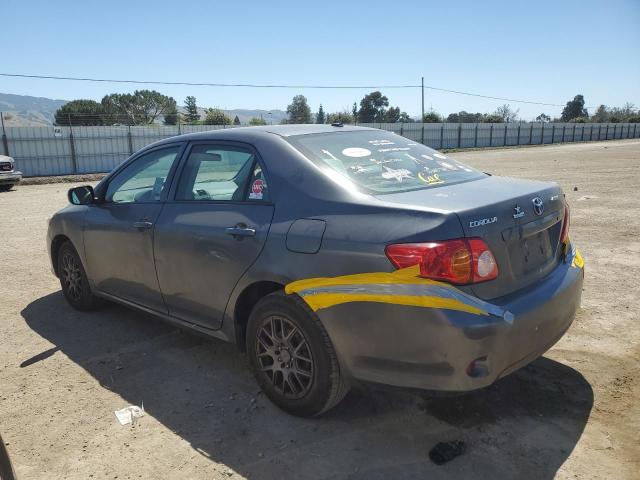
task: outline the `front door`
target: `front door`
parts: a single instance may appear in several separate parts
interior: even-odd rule
[[[258,256],[265,242],[275,209],[268,199],[268,187],[260,164],[253,150],[239,145],[205,143],[192,146],[179,178],[173,200],[166,203],[156,223],[154,245],[159,284],[170,314],[188,322],[215,329],[220,327],[227,301],[236,283]]]
[[[168,189],[167,182],[182,146],[173,145],[144,153],[129,164],[109,181],[104,200],[91,206],[85,218],[84,239],[88,273],[98,290],[155,310],[167,313],[159,288],[153,259],[153,228],[160,213]]]

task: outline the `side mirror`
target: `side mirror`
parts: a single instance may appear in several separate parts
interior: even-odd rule
[[[70,203],[74,205],[85,205],[90,204],[94,202],[94,192],[93,187],[87,185],[73,188],[68,191],[68,198]]]

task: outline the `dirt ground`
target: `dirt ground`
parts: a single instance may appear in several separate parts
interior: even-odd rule
[[[21,186],[0,196],[0,253],[0,430],[19,479],[276,478],[340,478],[385,479],[408,478],[639,478],[640,466],[640,220],[640,144],[639,140],[458,153],[452,156],[493,174],[557,181],[563,186],[572,208],[571,236],[586,258],[586,278],[582,307],[566,336],[547,355],[485,390],[458,397],[435,396],[419,392],[376,388],[358,389],[337,408],[319,419],[303,420],[282,413],[260,394],[243,358],[232,346],[176,330],[147,316],[116,306],[91,314],[74,312],[63,300],[57,280],[50,272],[45,245],[47,218],[66,204],[66,184]],[[467,452],[444,466],[435,466],[427,454],[437,441],[465,440]],[[112,412],[125,406],[143,403],[147,413],[135,426],[120,426]]]

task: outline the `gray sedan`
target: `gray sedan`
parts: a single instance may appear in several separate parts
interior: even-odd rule
[[[246,353],[258,383],[275,404],[294,415],[315,416],[338,404],[355,380],[443,391],[466,391],[484,387],[540,356],[565,333],[579,307],[584,273],[582,256],[569,240],[569,210],[558,184],[502,178],[485,174],[407,138],[375,129],[343,126],[338,124],[240,128],[177,136],[147,146],[114,170],[95,187],[79,187],[69,190],[70,205],[51,218],[48,239],[51,261],[68,303],[80,310],[94,309],[105,299],[151,313],[167,321],[234,343]]]

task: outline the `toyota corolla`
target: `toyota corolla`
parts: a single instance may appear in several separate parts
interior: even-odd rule
[[[48,245],[54,272],[70,305],[81,310],[94,309],[105,299],[154,314],[165,320],[234,343],[246,353],[259,385],[274,403],[291,414],[315,416],[337,404],[355,381],[446,391],[466,391],[484,387],[542,355],[566,332],[579,306],[584,272],[583,258],[569,239],[569,208],[558,184],[491,176],[401,136],[376,129],[343,126],[338,124],[236,128],[173,137],[145,147],[109,174],[95,187],[77,187],[69,190],[70,205],[54,215],[49,224]]]

